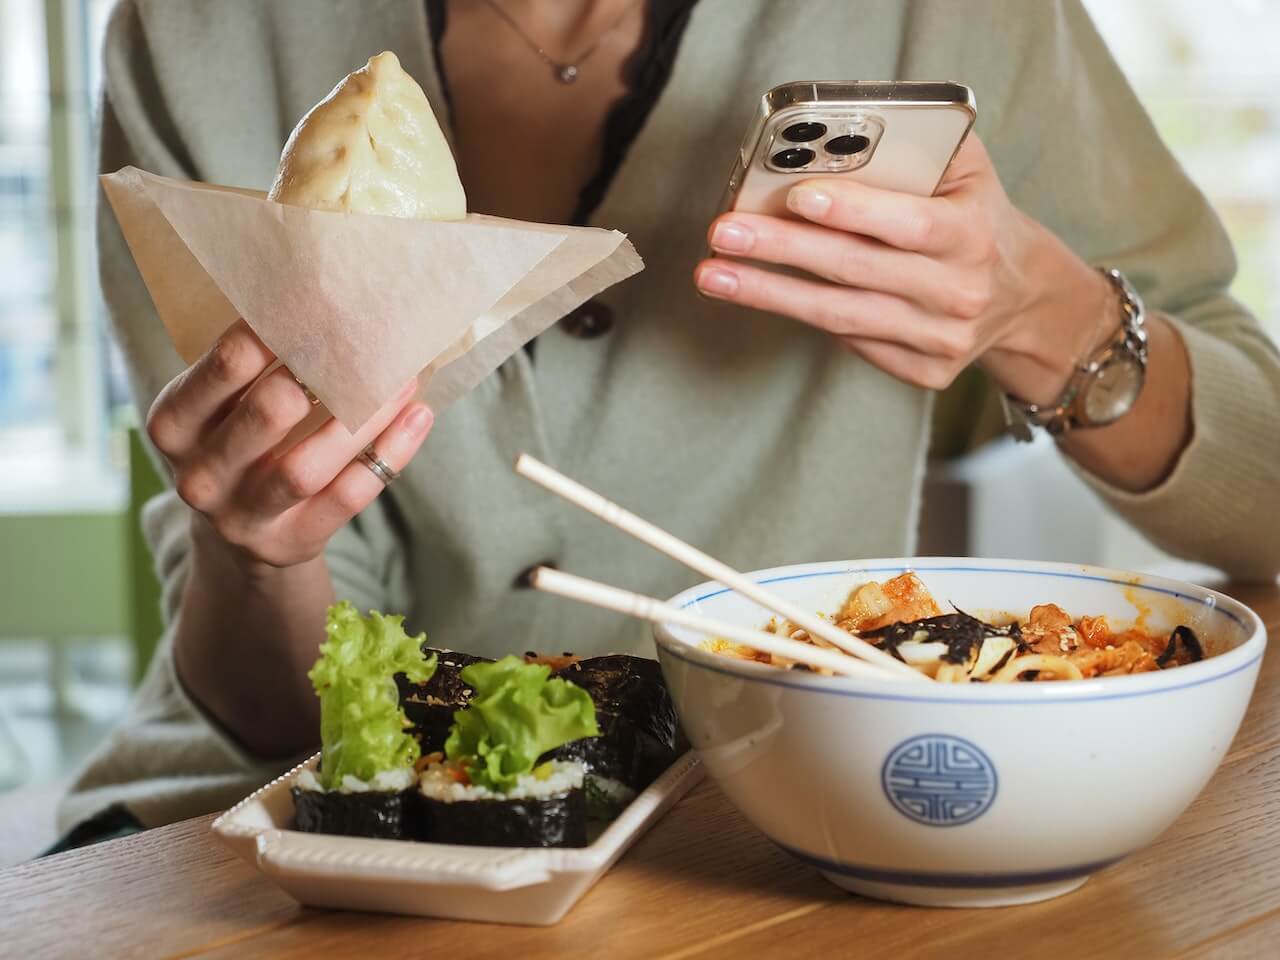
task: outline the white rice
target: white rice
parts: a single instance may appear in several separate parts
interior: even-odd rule
[[[410,766],[392,770],[379,772],[368,782],[350,775],[344,775],[337,793],[400,792],[414,786],[415,772]],[[305,790],[320,792],[326,791],[313,769],[308,768],[301,771],[294,779],[293,786]]]
[[[449,770],[458,768],[452,761],[430,764],[420,775],[419,788],[424,796],[447,803],[488,799],[510,800],[529,799],[543,799],[564,794],[583,786],[585,769],[581,763],[572,761],[550,761],[551,772],[543,780],[531,773],[520,776],[513,788],[505,793],[498,793],[480,785],[457,783],[449,774]]]

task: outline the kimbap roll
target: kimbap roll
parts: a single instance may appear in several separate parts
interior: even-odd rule
[[[321,757],[318,771],[304,770],[295,778],[291,791],[295,806],[295,828],[301,831],[393,839],[410,838],[409,800],[417,783],[415,764],[419,757],[418,741],[406,730],[407,721],[400,708],[396,676],[403,675],[413,683],[428,681],[436,666],[436,657],[427,658],[422,648],[425,636],[409,637],[403,629],[403,617],[372,612],[366,619],[348,602],[331,606],[319,658],[308,675],[321,701]]]
[[[568,742],[598,734],[594,705],[585,691],[562,679],[551,677],[549,667],[510,656],[498,661],[473,663],[461,670],[461,678],[474,692],[465,708],[456,712],[443,754],[425,756],[414,801],[416,809],[415,835],[424,841],[489,846],[536,847],[586,846],[587,826],[584,764],[573,760],[546,760],[545,755]]]
[[[433,842],[512,847],[581,847],[587,844],[587,815],[583,764],[574,762],[549,761],[518,777],[504,793],[470,782],[465,766],[454,761],[442,759],[425,767],[419,780],[420,839]]]
[[[426,652],[436,657],[437,668],[430,678],[417,684],[403,677],[398,678],[402,707],[410,723],[410,731],[418,740],[423,754],[442,751],[452,725],[454,713],[464,708],[475,691],[461,679],[461,670],[473,663],[489,663],[490,659],[459,652],[427,647]]]
[[[390,839],[405,839],[412,836],[406,816],[409,798],[417,778],[412,767],[377,774],[370,783],[347,775],[335,790],[326,789],[317,775],[310,769],[304,770],[295,778],[292,790],[295,808],[295,826],[299,831]]]
[[[638,793],[650,785],[677,758],[675,709],[656,661],[625,655],[609,655],[579,660],[558,671],[557,676],[585,690],[595,704],[599,735],[569,743],[552,752],[550,759],[577,760],[586,767],[589,811],[592,818],[611,819]]]

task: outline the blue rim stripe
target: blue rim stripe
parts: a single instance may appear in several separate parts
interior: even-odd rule
[[[766,676],[756,676],[693,660],[674,649],[674,645],[659,644],[660,648],[669,655],[692,666],[739,679],[811,693],[862,699],[920,703],[937,703],[978,706],[993,705],[1018,705],[1041,706],[1128,699],[1157,695],[1190,688],[1222,680],[1252,667],[1262,659],[1262,654],[1226,672],[1174,686],[1164,686],[1146,690],[1087,696],[1060,696],[1041,698],[999,698],[980,696],[969,698],[951,698],[903,695],[828,688],[820,686],[792,683]],[[703,652],[710,657],[721,655]],[[1063,681],[1073,683],[1083,683],[1087,681]]]
[[[910,570],[922,573],[936,572],[943,573],[981,573],[1038,576],[1099,582],[1158,593],[1187,601],[1228,617],[1243,629],[1248,630],[1248,625],[1235,614],[1205,599],[1168,588],[1096,575],[1029,569],[1011,568],[918,566],[866,567],[851,566],[846,569],[779,576],[757,581],[762,585],[799,580],[846,575],[850,573],[900,573]],[[731,588],[720,588],[685,602],[683,608],[732,592]]]
[[[795,858],[820,870],[868,882],[932,888],[978,888],[985,889],[1040,885],[1088,876],[1118,862],[1123,856],[1051,870],[1007,873],[937,873],[894,870],[830,860],[778,843],[780,848]]]

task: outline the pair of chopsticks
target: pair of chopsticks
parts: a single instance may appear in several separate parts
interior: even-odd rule
[[[540,566],[530,577],[530,586],[540,590],[649,621],[684,626],[764,652],[848,676],[927,681],[931,679],[869,643],[837,627],[833,623],[782,598],[719,561],[635,515],[523,452],[514,463],[516,472],[655,549],[748,598],[838,648],[833,651],[760,630],[752,630],[667,604],[662,601]]]

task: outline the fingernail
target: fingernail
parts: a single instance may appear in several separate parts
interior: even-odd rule
[[[726,297],[734,295],[738,288],[738,278],[732,272],[714,267],[705,267],[699,273],[697,279],[697,285],[702,292],[712,297]]]
[[[790,210],[807,218],[819,218],[825,216],[832,206],[832,197],[823,190],[809,186],[799,186],[792,189],[787,195],[787,205]]]
[[[716,225],[711,235],[711,245],[718,250],[734,253],[743,253],[749,251],[754,244],[755,236],[753,231],[744,225],[736,222],[721,222]]]
[[[433,421],[433,414],[430,408],[425,405],[418,405],[410,411],[405,421],[406,432],[415,435],[425,432]]]

